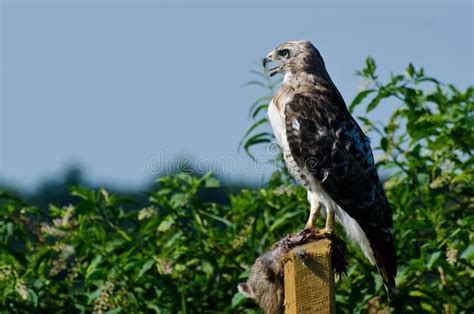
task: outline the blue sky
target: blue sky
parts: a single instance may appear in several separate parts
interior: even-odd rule
[[[445,1],[277,2],[181,2],[177,3],[146,1],[1,1],[1,105],[0,180],[29,188],[33,187],[43,179],[60,174],[68,165],[77,164],[83,167],[91,181],[123,186],[138,186],[150,180],[171,159],[186,155],[199,160],[204,167],[219,163],[221,174],[236,180],[263,180],[268,171],[257,168],[236,146],[250,123],[247,114],[249,106],[264,91],[243,85],[254,77],[248,71],[257,68],[258,60],[282,41],[297,39],[309,39],[317,46],[325,59],[328,71],[348,103],[358,91],[358,78],[353,75],[369,54],[375,58],[383,77],[402,70],[409,62],[425,67],[430,75],[462,87],[473,84],[473,5],[471,1]],[[390,105],[375,114],[375,118],[383,120],[390,112]]]

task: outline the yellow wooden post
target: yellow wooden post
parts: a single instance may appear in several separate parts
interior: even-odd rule
[[[285,291],[285,314],[318,313],[335,313],[335,304],[334,275],[332,270],[330,250],[332,242],[328,239],[322,239],[317,241],[308,243],[291,250],[285,257],[285,271],[284,275]]]

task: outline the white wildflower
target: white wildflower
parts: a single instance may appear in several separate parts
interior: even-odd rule
[[[138,216],[138,220],[148,219],[155,215],[157,211],[155,207],[151,206],[144,208],[139,211]]]
[[[62,237],[66,236],[66,234],[65,232],[54,227],[46,223],[42,223],[41,226],[41,232],[45,233],[48,235],[56,237]]]
[[[7,266],[2,266],[0,269],[0,281],[5,281],[11,278],[15,273],[15,272],[11,266],[9,265],[5,265]]]
[[[246,236],[250,231],[253,225],[255,219],[252,216],[247,222],[243,228],[241,229],[239,233],[236,237],[231,243],[232,248],[234,249],[238,249],[242,247],[247,241],[247,236]]]
[[[278,187],[273,192],[277,195],[283,195],[290,196],[295,194],[296,192],[294,188],[295,187],[283,185]]]
[[[398,186],[403,182],[403,178],[402,177],[398,175],[395,175],[390,178],[384,183],[384,188],[387,190],[389,190],[394,188]]]
[[[65,208],[66,210],[62,216],[62,226],[65,227],[70,227],[71,220],[72,216],[74,213],[74,207],[71,205],[70,205]]]
[[[23,300],[27,300],[28,298],[28,292],[27,288],[21,279],[18,278],[16,281],[15,285],[15,289],[20,296]]]
[[[53,223],[54,227],[58,227],[56,228],[62,227],[62,219],[60,218],[55,218],[54,220],[53,218]]]
[[[57,218],[53,220],[53,222],[54,226],[59,227],[66,228],[70,228],[75,222],[75,221],[71,219],[74,213],[74,207],[71,205],[68,206],[63,208],[66,210],[62,213],[61,218]]]
[[[375,85],[375,81],[373,79],[365,78],[361,80],[360,79],[358,87],[359,91],[360,92],[364,91]]]
[[[6,281],[11,279],[14,278],[15,282],[15,290],[20,296],[23,300],[27,300],[28,298],[28,291],[26,286],[21,278],[19,278],[18,274],[13,267],[9,265],[4,265],[6,266],[0,266],[0,281]]]
[[[105,201],[108,201],[110,197],[109,192],[102,188],[101,187],[100,192],[104,198]]]
[[[64,254],[70,255],[74,253],[75,251],[73,246],[68,244],[63,243],[59,243],[54,246],[54,249],[59,252],[66,253]]]
[[[449,248],[448,247],[448,251],[446,253],[446,259],[449,264],[453,266],[457,261],[458,254],[458,250],[453,247]]]
[[[165,262],[163,271],[165,275],[166,274],[171,274],[173,270],[173,267],[171,263],[169,262]]]
[[[452,168],[453,170],[454,164],[450,161],[449,161],[444,165],[443,164],[442,169],[441,174],[432,181],[429,186],[433,189],[437,189],[443,187],[447,182],[448,184],[451,178]]]
[[[101,293],[95,303],[94,307],[94,311],[93,313],[97,314],[101,314],[109,308],[110,302],[110,298],[115,286],[114,282],[112,280],[108,279],[105,283],[102,289]]]
[[[68,279],[72,281],[73,280],[75,280],[79,275],[80,268],[81,264],[79,263],[73,262],[71,265],[71,267],[68,275]]]
[[[55,276],[67,267],[66,262],[62,259],[56,259],[58,260],[54,260],[53,263],[52,267],[50,270],[49,275],[53,277]]]

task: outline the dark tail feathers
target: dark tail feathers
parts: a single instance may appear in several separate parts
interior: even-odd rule
[[[391,232],[372,225],[366,224],[359,222],[366,235],[373,251],[376,262],[376,266],[381,276],[388,295],[388,300],[390,304],[393,301],[396,290],[395,278],[397,273],[397,260]]]

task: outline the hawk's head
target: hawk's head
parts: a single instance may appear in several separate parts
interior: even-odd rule
[[[270,77],[278,73],[286,73],[288,72],[293,74],[301,72],[308,72],[312,73],[316,72],[325,71],[324,62],[318,50],[308,41],[289,41],[279,45],[276,49],[270,52],[263,60],[263,64],[265,67],[267,63],[272,62],[278,63],[277,65],[269,70]]]

